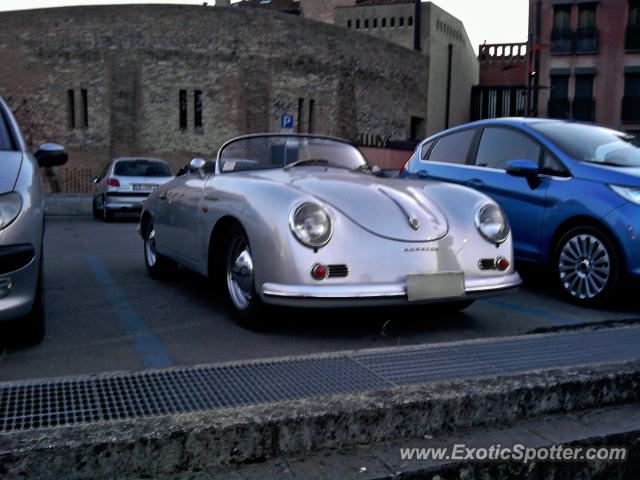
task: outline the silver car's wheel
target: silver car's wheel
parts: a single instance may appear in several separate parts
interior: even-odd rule
[[[255,328],[261,326],[258,322],[260,313],[264,306],[255,289],[254,281],[255,273],[254,263],[249,242],[245,232],[240,225],[233,225],[227,232],[225,241],[224,274],[224,282],[234,318],[242,325],[248,328]]]
[[[157,259],[157,255],[155,243],[155,230],[152,228],[149,233],[147,238],[144,244],[145,258],[147,266],[152,267],[156,266]]]
[[[241,237],[235,237],[231,243],[228,256],[226,280],[230,298],[236,308],[240,310],[245,310],[250,305],[253,295],[254,270],[253,265],[253,261],[246,240]]]
[[[585,227],[572,230],[564,235],[558,244],[555,265],[556,277],[559,281],[562,289],[574,302],[581,303],[585,305],[598,302],[608,297],[612,294],[617,281],[619,270],[617,256],[612,243],[605,234],[594,228]]]
[[[164,278],[168,277],[175,272],[177,265],[174,261],[158,253],[156,249],[156,233],[152,222],[149,222],[144,239],[144,254],[145,262],[149,275],[154,278]]]

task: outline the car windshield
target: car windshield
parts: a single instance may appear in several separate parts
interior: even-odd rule
[[[161,177],[169,177],[173,175],[168,165],[163,162],[144,159],[133,159],[129,160],[121,160],[116,163],[114,171],[114,175],[119,176]]]
[[[544,135],[568,155],[579,161],[607,165],[629,167],[640,167],[640,148],[637,137],[624,132],[602,127],[575,123],[546,122],[532,125],[533,129]]]
[[[279,168],[289,169],[298,166],[329,166],[350,169],[359,169],[366,170],[368,166],[366,161],[357,148],[345,142],[319,137],[287,135],[260,135],[240,138],[225,145],[219,153],[220,171],[225,173],[249,170],[257,170]]]

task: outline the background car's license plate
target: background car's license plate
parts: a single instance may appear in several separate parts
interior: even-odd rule
[[[451,272],[447,273],[439,273],[420,275],[410,275],[406,276],[407,288],[408,301],[426,300],[431,299],[457,297],[464,295],[465,291],[464,280],[464,274],[461,272]]]
[[[133,186],[133,190],[154,190],[159,185],[153,184],[134,184]]]

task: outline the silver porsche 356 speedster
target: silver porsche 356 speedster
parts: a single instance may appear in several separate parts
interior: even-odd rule
[[[347,141],[314,135],[257,134],[235,138],[222,145],[215,160],[192,159],[187,173],[159,187],[144,203],[139,228],[144,241],[144,257],[151,277],[167,275],[179,263],[206,276],[225,289],[236,320],[249,326],[261,321],[259,313],[265,303],[303,307],[366,306],[440,302],[454,309],[466,308],[478,296],[490,295],[516,287],[521,281],[513,266],[512,242],[508,222],[500,207],[490,198],[471,189],[450,184],[382,178],[373,174],[359,150]]]

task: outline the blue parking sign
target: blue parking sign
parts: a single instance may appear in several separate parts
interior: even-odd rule
[[[281,117],[281,128],[293,128],[294,126],[294,115],[284,114]]]

